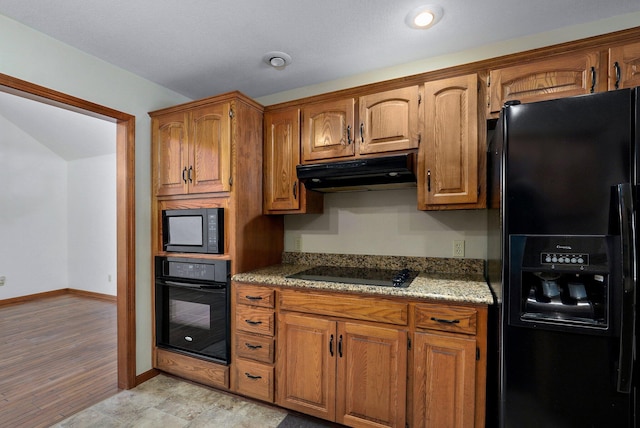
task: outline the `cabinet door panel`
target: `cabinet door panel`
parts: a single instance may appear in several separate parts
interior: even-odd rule
[[[180,113],[176,113],[156,120],[158,125],[153,127],[154,131],[153,141],[155,146],[154,173],[154,186],[156,195],[167,195],[182,194],[187,191],[187,168],[184,166],[188,164],[187,127],[187,115]]]
[[[358,134],[359,153],[363,154],[378,153],[401,150],[414,149],[418,147],[419,133],[419,90],[417,85],[412,87],[388,91],[371,95],[360,97],[359,102],[359,109],[360,127]]]
[[[355,152],[354,135],[354,116],[355,102],[353,98],[342,100],[311,105],[304,108],[302,112],[303,120],[303,141],[302,146],[304,162],[348,156],[353,156]]]
[[[276,400],[278,405],[332,421],[335,416],[335,396],[336,374],[335,365],[336,343],[336,323],[319,318],[287,313],[280,313],[278,317],[278,342]]]
[[[498,113],[505,102],[512,100],[518,100],[525,103],[585,94],[605,89],[598,88],[598,76],[600,64],[600,55],[598,51],[561,56],[546,60],[532,62],[490,71],[490,92],[489,113]]]
[[[609,90],[628,88],[632,88],[640,85],[640,42],[612,48],[609,51]]]
[[[192,126],[190,164],[193,168],[190,172],[190,193],[217,192],[229,190],[231,147],[231,133],[230,102],[195,110],[192,114]]]
[[[437,205],[474,203],[478,202],[478,128],[477,101],[478,86],[476,74],[425,83],[425,139],[420,150],[418,177],[419,181],[419,209],[428,209],[430,205]]]
[[[265,115],[265,184],[264,188],[265,194],[265,210],[296,210],[300,208],[300,185],[297,179],[296,167],[300,162],[300,136],[299,109],[288,111]]]
[[[386,426],[405,427],[407,331],[347,322],[338,325],[338,391],[336,421],[351,426],[364,426],[377,427]]]
[[[475,356],[476,344],[475,339],[445,336],[423,333],[416,333],[414,343],[413,409],[414,426],[421,427],[473,428],[475,416]]]

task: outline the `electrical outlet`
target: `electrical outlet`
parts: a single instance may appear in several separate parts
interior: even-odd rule
[[[5,285],[6,279],[6,277],[4,276],[0,276],[0,286],[1,286]]]
[[[302,242],[302,237],[300,236],[296,236],[294,239],[294,251],[297,252],[301,252]]]
[[[465,251],[465,241],[463,240],[454,240],[453,243],[453,256],[456,257],[464,257]]]

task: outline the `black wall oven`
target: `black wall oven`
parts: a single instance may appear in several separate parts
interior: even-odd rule
[[[228,365],[230,352],[229,333],[229,307],[230,261],[172,257],[156,257],[155,299],[156,329],[156,345],[161,348],[166,348]]]

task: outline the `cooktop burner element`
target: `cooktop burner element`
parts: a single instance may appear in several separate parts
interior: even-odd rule
[[[381,286],[396,287],[408,287],[418,273],[407,269],[400,270],[367,268],[326,266],[318,266],[293,274],[286,276],[289,278],[346,283]]]

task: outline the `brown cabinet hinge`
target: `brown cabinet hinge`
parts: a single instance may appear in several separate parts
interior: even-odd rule
[[[418,96],[418,104],[420,105],[422,101],[422,96],[420,93]]]
[[[411,338],[408,338],[407,344],[408,350],[411,350]]]
[[[476,351],[476,359],[477,361],[480,360],[480,350],[477,346]]]

